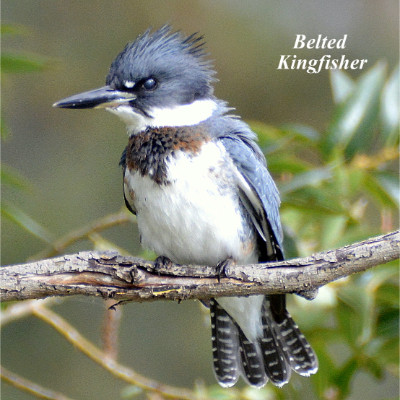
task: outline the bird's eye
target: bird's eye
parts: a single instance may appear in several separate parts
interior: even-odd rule
[[[145,80],[142,85],[144,89],[148,90],[152,90],[156,88],[157,84],[157,81],[153,78],[149,78]]]

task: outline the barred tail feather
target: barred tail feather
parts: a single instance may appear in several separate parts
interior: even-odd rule
[[[214,371],[220,385],[224,387],[234,386],[241,374],[249,384],[256,387],[262,387],[270,380],[273,384],[280,387],[289,381],[292,370],[301,375],[308,376],[315,373],[318,368],[318,360],[310,345],[286,309],[284,295],[265,296],[261,310],[262,336],[253,342],[247,339],[241,328],[224,309],[213,298],[210,302]]]
[[[290,366],[285,353],[282,348],[281,343],[280,331],[277,328],[277,324],[274,320],[270,308],[269,302],[266,297],[262,309],[263,337],[259,339],[264,359],[265,370],[272,383],[277,386],[282,386],[289,381],[291,374]]]
[[[241,371],[239,359],[239,337],[238,328],[225,310],[212,298],[210,301],[210,308],[212,335],[212,346],[214,371],[219,384],[224,387],[231,387],[237,382]]]
[[[309,376],[317,372],[318,368],[318,360],[313,350],[303,334],[302,334],[297,325],[291,317],[289,313],[285,310],[285,318],[278,324],[281,335],[282,342],[291,367],[295,372],[303,376]]]
[[[280,347],[284,353],[287,360],[292,370],[301,375],[308,376],[318,371],[318,360],[313,350],[303,334],[302,334],[297,325],[291,317],[286,308],[286,301],[284,295],[266,296],[263,305],[263,314],[267,316],[272,315],[272,319],[271,326],[274,331]]]
[[[242,374],[246,381],[251,385],[260,388],[266,384],[268,380],[267,376],[265,372],[264,364],[262,355],[258,343],[254,344],[248,340],[246,338],[240,328],[238,328],[239,330],[240,352],[242,368]]]

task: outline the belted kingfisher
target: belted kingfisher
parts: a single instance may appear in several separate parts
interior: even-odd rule
[[[81,109],[90,108],[103,108],[119,116],[127,125],[129,142],[122,155],[120,163],[123,173],[125,204],[136,215],[142,245],[151,249],[159,256],[156,262],[222,266],[226,263],[245,264],[283,260],[282,233],[279,212],[280,201],[278,191],[267,169],[265,157],[256,143],[256,135],[240,118],[231,114],[227,104],[213,96],[214,70],[206,57],[203,38],[196,33],[186,37],[166,25],[154,32],[148,30],[133,42],[128,44],[112,63],[104,87],[69,97],[56,103],[55,107]],[[278,387],[288,383],[292,370],[307,377],[318,370],[318,361],[311,347],[286,309],[285,295],[255,295],[246,297],[224,297],[210,300],[213,361],[216,378],[223,387],[233,386],[241,374],[250,385],[261,387],[269,380]]]

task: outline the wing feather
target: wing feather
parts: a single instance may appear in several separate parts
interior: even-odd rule
[[[246,124],[242,124],[247,130],[238,131],[223,135],[218,138],[221,142],[232,159],[237,171],[235,171],[240,198],[261,238],[266,243],[268,256],[276,255],[278,259],[283,259],[282,248],[282,242],[283,238],[279,212],[280,200],[278,190],[267,168],[265,158],[255,143],[255,134],[248,128]]]

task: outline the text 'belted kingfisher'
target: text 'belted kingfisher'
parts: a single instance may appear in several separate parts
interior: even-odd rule
[[[239,117],[231,115],[225,102],[213,97],[214,72],[209,61],[205,60],[202,37],[195,34],[185,37],[179,32],[172,32],[168,25],[153,33],[149,30],[127,45],[112,63],[104,87],[61,100],[54,106],[65,108],[103,108],[121,117],[128,127],[129,141],[120,162],[124,172],[124,195],[127,206],[136,216],[142,244],[160,255],[156,262],[222,266],[226,263],[245,264],[283,260],[281,225],[279,215],[279,193],[267,169],[265,157],[255,142],[256,136]],[[291,370],[307,377],[318,370],[317,358],[309,344],[286,310],[285,295],[256,295],[245,297],[227,297],[210,300],[214,371],[219,383],[225,387],[233,386],[241,374],[252,386],[261,387],[269,380],[280,387],[289,381]]]

